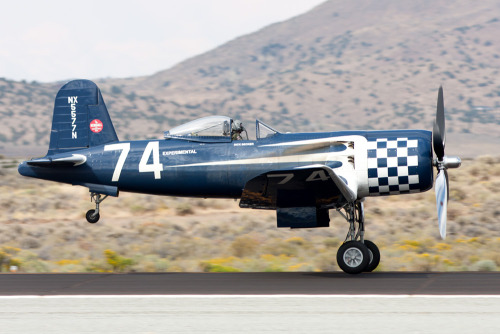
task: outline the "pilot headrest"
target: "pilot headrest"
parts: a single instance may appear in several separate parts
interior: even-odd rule
[[[239,120],[235,120],[234,122],[233,120],[232,127],[233,130],[240,129],[243,127],[242,122]]]

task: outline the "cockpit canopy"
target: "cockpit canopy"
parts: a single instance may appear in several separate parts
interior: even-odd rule
[[[241,139],[241,136],[236,136],[236,130],[239,135],[241,131],[245,131],[240,122],[234,122],[230,117],[224,116],[209,116],[200,118],[178,126],[164,133],[164,139],[179,139],[200,142],[216,143],[217,142],[230,142],[233,140]],[[267,138],[273,136],[279,132],[257,120],[256,123],[256,138],[259,139]]]
[[[209,142],[231,142],[231,118],[224,116],[209,116],[198,119],[192,121],[173,128],[171,130],[164,133],[164,138],[183,139],[192,141]]]

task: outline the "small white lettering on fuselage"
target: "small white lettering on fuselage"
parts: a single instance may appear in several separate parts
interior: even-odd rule
[[[72,96],[68,97],[68,104],[70,104],[71,112],[71,117],[72,135],[72,139],[77,139],[76,122],[76,105],[78,102],[77,100],[78,96]]]
[[[197,154],[196,150],[192,149],[188,149],[190,150],[182,150],[170,151],[166,151],[162,152],[162,154],[163,156],[178,155]]]
[[[254,146],[254,143],[250,142],[248,143],[234,143],[234,146]]]

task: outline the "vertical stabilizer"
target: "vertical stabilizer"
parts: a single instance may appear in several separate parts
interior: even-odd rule
[[[82,149],[117,141],[118,139],[100,91],[96,84],[88,80],[74,80],[64,85],[59,91],[56,97],[55,102],[50,141],[49,149],[47,155]]]

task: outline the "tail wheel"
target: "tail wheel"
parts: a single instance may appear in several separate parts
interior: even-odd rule
[[[358,241],[348,241],[341,246],[338,251],[337,256],[337,261],[340,268],[345,272],[351,274],[358,274],[364,271],[367,266],[368,266],[370,259],[368,248],[362,243]]]
[[[91,202],[94,201],[96,205],[96,209],[87,211],[86,216],[86,218],[88,222],[93,224],[97,222],[100,218],[99,209],[100,203],[104,201],[108,196],[109,195],[105,195],[103,198],[101,194],[93,192],[92,192],[91,193]]]
[[[87,211],[86,216],[86,218],[88,222],[93,224],[98,222],[100,218],[100,217],[99,213],[96,213],[96,210],[90,209],[92,210]]]
[[[366,272],[371,272],[376,269],[380,262],[380,252],[377,246],[373,242],[369,240],[365,240],[363,244],[367,247],[369,254],[369,262],[367,266],[364,270]]]

